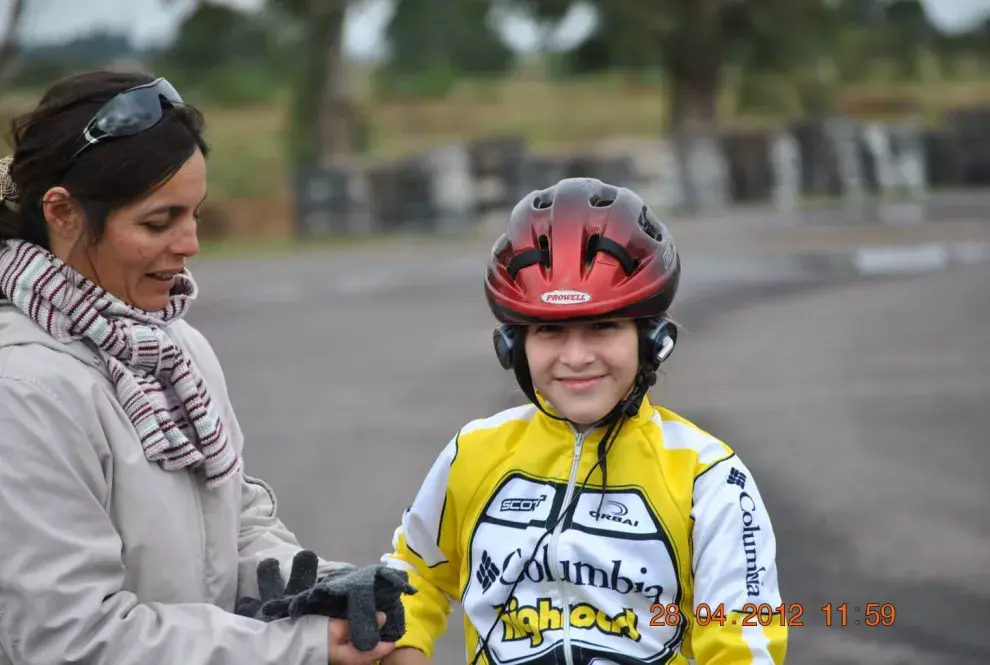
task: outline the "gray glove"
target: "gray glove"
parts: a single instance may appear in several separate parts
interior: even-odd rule
[[[287,616],[290,601],[299,594],[310,588],[316,583],[319,561],[315,552],[303,550],[295,554],[288,583],[284,583],[280,571],[279,561],[274,558],[265,559],[259,564],[256,572],[260,598],[242,597],[235,603],[235,614],[267,622]]]
[[[380,641],[395,642],[405,634],[404,608],[400,598],[404,594],[416,594],[418,589],[409,584],[407,572],[377,564],[351,570],[333,571],[307,590],[294,596],[289,602],[288,615],[293,618],[307,614],[315,614],[348,619],[352,643],[358,649],[364,651],[372,650]],[[386,617],[385,623],[379,630],[376,612],[383,612]]]
[[[348,620],[352,643],[360,651],[371,651],[380,641],[395,642],[405,633],[404,608],[401,601],[402,594],[417,594],[417,589],[409,584],[407,572],[377,564],[358,568],[344,568],[333,571],[316,582],[318,559],[313,551],[303,550],[295,555],[288,583],[284,587],[277,559],[266,559],[259,564],[257,573],[260,599],[245,597],[237,601],[234,613],[267,622],[284,618],[296,618],[308,614]],[[376,612],[383,612],[386,617],[385,624],[379,630]]]

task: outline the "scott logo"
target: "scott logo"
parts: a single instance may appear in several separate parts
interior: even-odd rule
[[[509,498],[503,499],[500,507],[502,512],[532,512],[547,498],[547,494],[542,494],[537,498]]]
[[[547,304],[560,305],[568,305],[588,302],[592,299],[591,295],[585,292],[573,290],[555,290],[541,294],[540,299]]]

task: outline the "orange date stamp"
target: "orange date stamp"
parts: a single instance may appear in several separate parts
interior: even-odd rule
[[[707,603],[699,603],[691,614],[693,623],[702,626],[715,625],[768,626],[804,626],[805,607],[800,603],[783,603],[775,607],[767,603],[747,603],[738,611],[727,611],[722,603],[713,608]],[[846,602],[836,605],[829,603],[820,608],[824,627],[857,625],[890,627],[896,619],[896,609],[892,603],[869,602],[862,605],[849,606]],[[649,626],[678,626],[686,617],[676,603],[654,603],[650,608],[651,616]]]

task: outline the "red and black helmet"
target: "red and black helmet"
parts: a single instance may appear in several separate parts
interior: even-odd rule
[[[569,178],[541,191],[533,191],[514,206],[507,230],[492,247],[485,282],[486,297],[493,314],[502,324],[522,324],[546,321],[583,321],[601,318],[650,318],[664,316],[675,297],[681,272],[680,258],[668,230],[634,191],[590,178]]]

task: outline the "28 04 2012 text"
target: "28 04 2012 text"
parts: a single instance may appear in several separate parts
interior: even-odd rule
[[[722,602],[713,609],[708,603],[699,603],[691,613],[692,621],[702,627],[713,623],[719,625],[765,626],[776,625],[804,627],[805,607],[800,603],[782,603],[775,607],[767,603],[747,603],[738,611],[727,611]],[[867,602],[862,605],[836,604],[828,603],[820,608],[824,627],[858,625],[888,627],[894,624],[896,617],[896,609],[892,603]],[[676,603],[654,603],[651,607],[650,626],[674,626],[684,620],[685,614]]]

